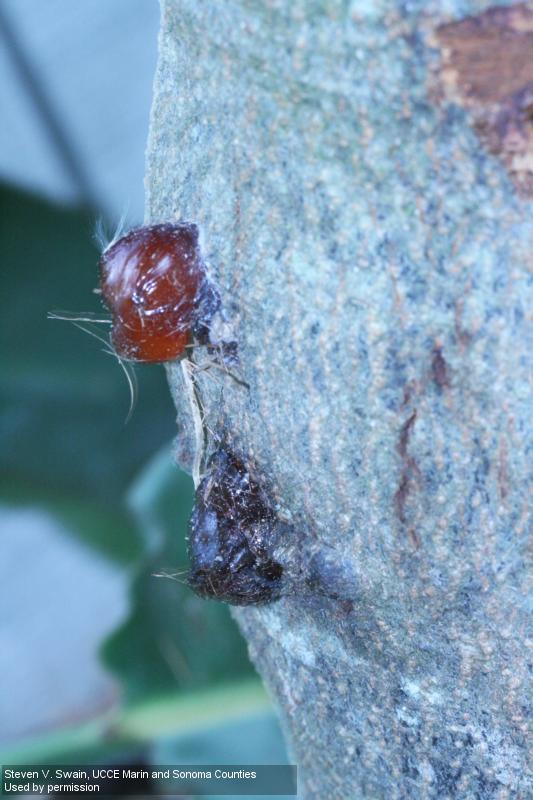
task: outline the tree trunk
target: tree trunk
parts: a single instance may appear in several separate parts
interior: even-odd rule
[[[531,312],[533,121],[533,12],[526,6],[491,10],[481,1],[256,0],[165,0],[148,158],[148,221],[187,220],[198,224],[202,251],[222,299],[214,336],[237,342],[238,358],[229,375],[219,368],[196,373],[211,453],[223,442],[242,458],[265,488],[285,532],[275,554],[283,569],[281,600],[234,610],[253,659],[277,703],[299,772],[300,796],[307,798],[526,798],[531,790],[526,767],[526,639],[524,546],[531,519],[527,492],[531,469]],[[191,417],[179,363],[168,368],[182,430],[181,456],[193,447]]]

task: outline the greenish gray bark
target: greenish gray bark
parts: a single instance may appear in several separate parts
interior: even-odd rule
[[[251,389],[211,370],[197,377],[210,431],[225,435],[256,465],[293,530],[279,553],[285,569],[287,593],[279,602],[235,611],[253,659],[277,703],[300,775],[300,794],[307,798],[524,798],[530,795],[526,750],[526,575],[524,549],[531,518],[527,484],[531,484],[532,203],[518,197],[502,163],[483,149],[465,112],[449,102],[434,103],[429,87],[439,56],[431,44],[434,26],[488,8],[480,1],[238,0],[223,3],[165,0],[148,159],[148,221],[187,219],[200,225],[202,249],[221,293],[225,321],[218,333],[239,343],[239,373]],[[169,367],[170,384],[178,409],[182,458],[192,446],[190,412],[184,396],[179,365]]]

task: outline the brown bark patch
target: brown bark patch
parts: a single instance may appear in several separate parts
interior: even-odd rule
[[[484,144],[491,152],[501,157],[516,187],[523,196],[533,197],[533,3],[523,3],[512,6],[491,8],[479,15],[441,26],[436,31],[437,43],[443,53],[439,77],[442,91],[447,99],[468,109],[472,115],[475,128]]]
[[[413,486],[414,481],[420,478],[420,471],[414,458],[408,453],[408,446],[411,433],[416,421],[417,413],[416,408],[401,427],[400,433],[396,449],[401,459],[402,464],[401,466],[400,481],[394,497],[394,503],[396,514],[401,524],[405,526],[407,522],[406,505]],[[408,528],[408,533],[412,543],[417,549],[420,545],[420,540],[415,530],[412,526]]]
[[[439,346],[435,346],[432,357],[431,368],[432,379],[439,389],[443,389],[450,386],[447,363],[442,353],[442,348]]]

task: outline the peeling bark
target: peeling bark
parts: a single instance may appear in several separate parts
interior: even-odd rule
[[[437,41],[443,52],[443,62],[440,75],[445,96],[470,110],[473,116],[475,127],[483,141],[491,152],[500,156],[521,195],[532,197],[533,191],[533,4],[526,3],[500,7],[493,7],[477,15],[441,26],[437,30]]]

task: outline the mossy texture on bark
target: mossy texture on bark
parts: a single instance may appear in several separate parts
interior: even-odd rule
[[[531,202],[519,195],[501,160],[484,149],[467,111],[435,91],[440,60],[434,34],[439,25],[487,10],[488,3],[468,1],[260,0],[163,0],[160,50],[148,155],[147,218],[151,223],[183,219],[199,225],[201,246],[222,299],[221,335],[238,343],[238,373],[249,389],[217,369],[198,374],[208,430],[224,439],[262,475],[288,533],[279,554],[288,588],[280,601],[235,612],[253,659],[276,700],[300,774],[300,794],[307,798],[524,798],[529,796],[526,745],[526,571],[523,554],[532,517],[527,492],[531,482],[532,266],[533,222]],[[183,456],[192,431],[178,364],[167,369],[179,416]]]

